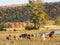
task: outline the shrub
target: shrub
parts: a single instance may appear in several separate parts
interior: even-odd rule
[[[0,26],[0,31],[6,31],[6,29],[4,29],[4,28]]]
[[[26,26],[25,29],[27,30],[31,30],[33,28],[30,26]]]
[[[3,29],[3,31],[8,31],[5,29]]]
[[[35,30],[39,29],[34,27],[34,26],[26,26],[25,29],[28,30],[32,30],[37,29]]]
[[[16,31],[16,29],[12,30],[15,31]]]

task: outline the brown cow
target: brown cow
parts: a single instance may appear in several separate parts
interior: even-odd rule
[[[7,35],[6,39],[9,40],[10,39]]]
[[[13,36],[14,40],[16,40],[18,38],[15,36]]]
[[[49,35],[50,39],[51,37],[52,39],[55,32],[53,31],[51,31]]]
[[[27,36],[27,39],[31,39],[31,35],[29,33]]]
[[[34,34],[31,34],[31,37],[34,37]]]
[[[10,37],[11,37],[10,33],[9,36]]]

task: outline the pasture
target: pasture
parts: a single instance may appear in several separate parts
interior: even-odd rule
[[[31,31],[33,30],[29,31],[27,31],[23,30],[25,31],[21,30],[19,31],[0,31],[0,45],[60,45],[60,34],[55,34],[53,38],[50,38],[46,33],[46,40],[42,40],[40,36],[40,35],[33,37],[30,39],[21,39],[19,36],[19,35],[24,33],[31,34],[37,33],[41,31],[37,30]],[[10,33],[11,37],[10,40],[7,40],[6,38]],[[16,40],[15,40],[13,36],[16,36]],[[43,31],[42,30],[42,32],[43,32]]]

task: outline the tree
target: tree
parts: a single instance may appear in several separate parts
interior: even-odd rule
[[[60,16],[57,16],[56,20],[55,18],[55,23],[58,25],[60,25]]]
[[[30,21],[34,23],[34,27],[35,29],[39,29],[40,25],[46,24],[45,23],[45,22],[48,18],[47,13],[46,15],[45,10],[43,4],[41,0],[40,1],[36,0],[37,1],[32,0],[34,1],[29,1],[29,4],[26,6],[29,8],[31,15],[31,19],[30,17],[31,20]]]
[[[0,11],[0,23],[2,20],[2,11]]]

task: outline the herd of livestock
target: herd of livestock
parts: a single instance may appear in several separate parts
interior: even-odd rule
[[[36,37],[37,35],[38,34],[27,34],[26,33],[19,35],[19,38],[22,39],[29,39],[29,40],[33,38],[31,37]],[[46,40],[46,34],[44,33],[42,33],[38,35],[42,38],[42,40]],[[56,32],[52,31],[47,35],[51,38],[53,38],[53,37],[55,33]],[[13,36],[9,34],[6,38],[8,40],[10,40],[10,37]],[[12,37],[16,40],[18,38],[15,36]]]

